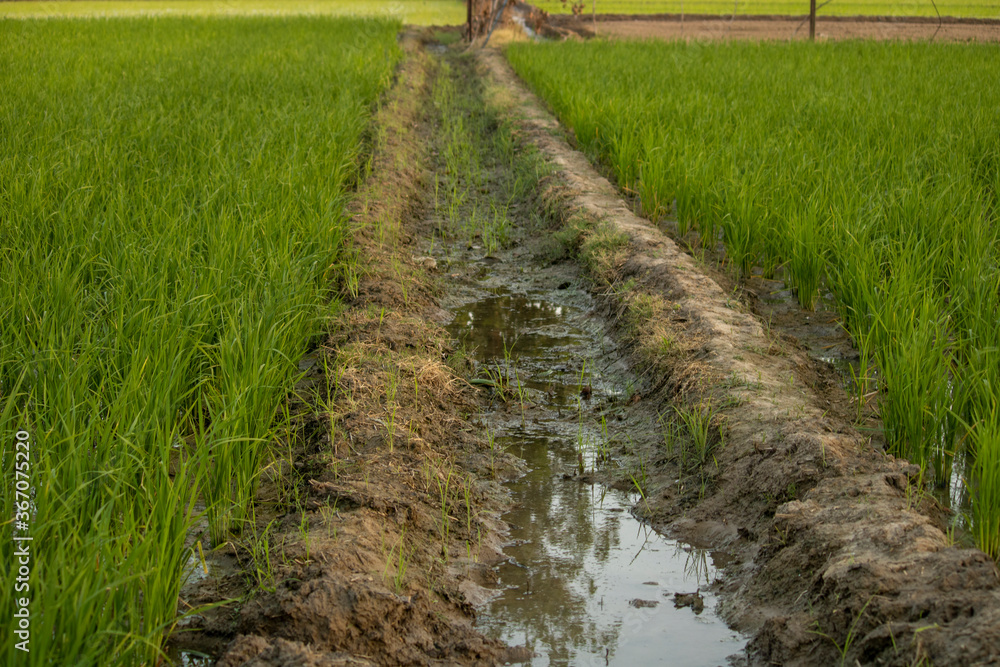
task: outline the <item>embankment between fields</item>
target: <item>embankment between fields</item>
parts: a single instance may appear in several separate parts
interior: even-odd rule
[[[1000,578],[995,563],[980,550],[956,547],[916,482],[919,468],[881,453],[823,393],[820,368],[795,342],[774,335],[736,298],[726,292],[682,249],[647,221],[636,216],[582,154],[570,146],[559,123],[521,83],[498,51],[483,51],[480,56],[481,75],[491,80],[492,101],[518,119],[526,141],[536,146],[556,171],[542,199],[575,235],[575,256],[589,271],[609,313],[618,316],[622,335],[631,340],[636,364],[658,379],[640,399],[658,409],[671,405],[709,417],[715,467],[694,490],[674,473],[650,443],[645,452],[619,453],[622,457],[641,455],[654,468],[643,511],[653,525],[695,545],[726,550],[732,557],[723,586],[725,614],[734,626],[755,636],[749,647],[751,664],[973,664],[997,661],[1000,643]]]

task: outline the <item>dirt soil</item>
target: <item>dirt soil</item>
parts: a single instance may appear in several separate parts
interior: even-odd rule
[[[727,16],[690,15],[682,18],[678,15],[598,15],[596,25],[588,18],[553,14],[546,19],[553,31],[585,37],[596,36],[621,39],[681,39],[692,40],[739,39],[762,40],[808,40],[808,24],[803,17],[777,16]],[[816,31],[818,40],[875,39],[1000,42],[1000,21],[984,19],[945,19],[939,24],[937,19],[882,17],[818,17]]]
[[[997,664],[1000,660],[1000,577],[995,562],[978,550],[957,545],[945,531],[942,509],[916,485],[918,467],[884,454],[877,444],[854,428],[840,384],[830,381],[830,369],[812,358],[802,346],[767,329],[747,304],[714,281],[699,263],[653,225],[635,215],[606,180],[572,147],[559,124],[518,80],[499,52],[481,53],[482,74],[497,81],[514,117],[521,118],[525,138],[541,150],[557,172],[544,196],[550,209],[562,216],[566,227],[579,229],[575,252],[590,272],[610,314],[618,318],[623,338],[631,339],[636,366],[653,370],[642,402],[658,413],[671,405],[709,415],[713,459],[694,476],[679,468],[654,439],[645,439],[644,459],[653,463],[647,508],[638,508],[658,528],[698,546],[727,550],[732,557],[723,589],[725,613],[732,624],[753,635],[747,654],[750,664]]]

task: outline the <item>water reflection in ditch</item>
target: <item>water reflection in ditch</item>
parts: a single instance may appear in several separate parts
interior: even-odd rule
[[[717,576],[710,554],[664,538],[633,518],[628,509],[640,497],[566,478],[583,464],[589,470],[594,464],[596,446],[609,435],[596,421],[597,411],[620,401],[630,389],[624,369],[614,367],[616,355],[601,323],[590,317],[588,295],[575,289],[537,289],[546,282],[544,274],[527,286],[494,283],[453,298],[451,335],[466,344],[483,368],[495,369],[524,391],[485,416],[496,442],[525,460],[530,472],[509,485],[517,506],[503,518],[511,525],[511,544],[504,550],[510,560],[499,567],[499,594],[481,610],[479,625],[485,633],[513,645],[525,644],[536,653],[532,665],[719,665],[742,650],[746,640],[726,626],[715,614],[715,595],[705,589]],[[697,613],[690,607],[674,608],[674,593],[693,593],[700,589],[704,609]]]

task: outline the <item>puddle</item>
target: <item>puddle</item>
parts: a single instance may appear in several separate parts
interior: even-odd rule
[[[498,595],[480,610],[478,625],[485,634],[534,651],[533,665],[720,665],[742,650],[747,640],[729,628],[716,616],[716,595],[708,589],[719,574],[711,554],[662,537],[634,518],[629,510],[642,497],[578,480],[581,467],[587,472],[600,465],[613,465],[602,446],[611,438],[627,438],[626,421],[599,421],[629,397],[631,384],[602,321],[591,315],[593,304],[566,267],[519,272],[501,262],[482,272],[481,260],[467,267],[478,279],[477,285],[458,287],[443,305],[455,315],[448,329],[479,364],[479,377],[504,377],[510,390],[506,402],[498,397],[483,419],[495,442],[524,459],[530,472],[509,484],[516,507],[504,517],[511,527],[508,561],[499,566]],[[675,607],[674,595],[701,593],[693,606]]]
[[[213,659],[205,654],[181,650],[167,650],[167,657],[169,663],[175,667],[211,667],[216,664]]]
[[[237,591],[226,584],[233,580],[242,581],[244,577],[242,566],[234,556],[221,550],[197,549],[195,545],[208,530],[207,520],[203,519],[189,530],[186,544],[190,549],[183,571],[179,611],[186,614],[178,622],[164,649],[166,656],[163,664],[175,667],[211,667],[216,664],[215,656],[220,656],[229,640],[222,635],[205,634],[197,630],[202,627],[207,618],[221,612],[222,608],[208,609],[198,606],[207,600],[237,598]],[[203,513],[204,507],[199,505],[196,510]]]
[[[191,553],[188,558],[185,568],[186,575],[182,586],[192,586],[208,578],[212,572],[212,570],[207,559],[203,561],[195,553]]]
[[[827,364],[834,370],[840,385],[852,398],[856,398],[858,391],[855,379],[860,372],[860,360],[839,356],[832,356],[814,355],[817,360]],[[877,368],[870,368],[868,384],[873,387],[877,386],[878,378]]]

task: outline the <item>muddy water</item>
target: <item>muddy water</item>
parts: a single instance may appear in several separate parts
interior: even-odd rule
[[[590,298],[566,268],[520,270],[494,260],[482,260],[464,268],[476,278],[455,289],[445,305],[455,316],[448,330],[479,363],[479,377],[498,381],[508,389],[503,396],[492,387],[493,407],[482,417],[495,444],[525,459],[530,472],[509,485],[516,506],[504,519],[512,526],[506,562],[498,568],[500,582],[496,597],[480,611],[479,625],[485,633],[513,645],[525,645],[535,653],[532,665],[719,665],[742,650],[746,640],[726,627],[715,613],[716,597],[707,587],[719,576],[710,554],[662,537],[631,516],[630,508],[642,498],[591,482],[593,468],[617,463],[607,458],[602,445],[613,439],[627,439],[632,428],[655,428],[655,424],[630,423],[621,407],[634,389],[601,320],[593,316]],[[700,592],[703,609],[674,606],[674,595]]]

